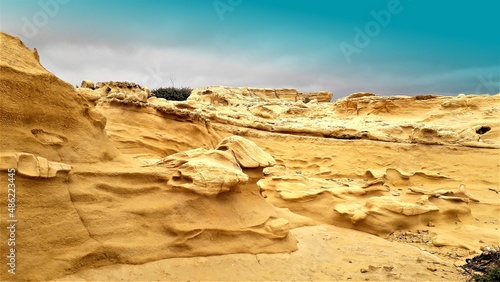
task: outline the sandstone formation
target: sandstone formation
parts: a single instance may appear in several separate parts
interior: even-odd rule
[[[94,83],[88,80],[83,80],[80,88],[76,88],[76,91],[83,97],[89,101],[93,102],[98,100],[101,98],[115,99],[127,101],[133,101],[146,102],[151,95],[149,88],[141,86],[137,84],[128,82],[98,82],[94,87]]]
[[[149,88],[126,82],[84,82],[76,89],[51,74],[40,65],[35,51],[31,51],[16,38],[1,33],[0,78],[0,114],[2,134],[0,145],[0,185],[7,187],[7,169],[16,168],[16,200],[18,274],[6,280],[172,280],[397,280],[460,280],[456,266],[488,246],[499,245],[500,179],[500,95],[462,95],[451,97],[433,95],[405,96],[382,96],[367,92],[358,92],[330,103],[331,92],[301,93],[294,89],[273,89],[215,86],[194,89],[187,101],[178,102],[152,97]],[[2,273],[6,273],[6,256],[0,259]],[[1,244],[0,251],[7,254],[7,244]],[[2,221],[0,227],[5,232],[8,223]],[[0,197],[7,198],[6,191],[2,190]]]
[[[188,100],[196,102],[210,103],[214,105],[236,105],[243,101],[264,102],[274,102],[281,103],[285,101],[295,102],[300,101],[308,102],[314,99],[320,102],[330,102],[333,96],[332,92],[323,91],[304,93],[299,92],[295,89],[283,89],[261,88],[239,87],[212,86],[193,90],[193,91]]]
[[[164,159],[159,163],[165,162],[169,166],[177,167],[177,172],[173,175],[168,184],[175,188],[181,188],[190,190],[202,195],[213,196],[223,192],[227,192],[233,187],[241,183],[246,183],[248,180],[248,176],[242,172],[233,155],[229,152],[214,150],[208,150],[201,148],[201,150],[195,150],[197,153],[189,152],[175,154]]]
[[[83,80],[80,87],[83,88],[87,88],[93,90],[95,90],[95,85],[92,81],[88,80]]]
[[[24,153],[0,152],[0,171],[7,171],[12,168],[16,170],[20,175],[31,177],[51,178],[56,177],[58,172],[67,172],[71,171],[71,166],[63,163],[53,162],[49,161],[42,157],[38,157],[28,153]]]
[[[213,196],[223,192],[230,191],[232,187],[248,181],[248,175],[244,174],[241,168],[253,168],[266,167],[274,165],[275,161],[273,157],[261,149],[253,142],[239,136],[231,136],[222,140],[215,150],[208,150],[201,148],[178,153],[169,156],[161,160],[157,165],[172,168],[177,168],[177,172],[173,175],[168,184],[174,187],[187,189],[206,196]]]
[[[311,223],[308,219],[271,205],[261,196],[255,183],[262,171],[253,170],[245,172],[246,167],[257,167],[275,164],[273,158],[250,141],[236,137],[227,139],[215,150],[222,138],[210,127],[207,120],[193,113],[190,105],[148,107],[146,103],[149,94],[147,90],[133,83],[97,83],[93,91],[91,82],[85,82],[76,90],[70,85],[60,80],[41,66],[35,51],[30,51],[18,39],[1,33],[0,78],[0,114],[2,134],[0,146],[0,182],[3,188],[15,182],[15,208],[9,218],[16,218],[16,275],[5,276],[10,258],[2,255],[1,265],[2,280],[28,280],[47,281],[84,269],[119,263],[124,264],[136,264],[173,257],[186,257],[234,253],[263,253],[290,252],[297,249],[295,237],[289,234],[289,228]],[[155,164],[163,157],[195,147],[207,152],[192,158],[179,167],[167,167]],[[197,179],[193,185],[187,187],[175,182],[178,175],[195,180],[198,174],[192,172],[205,169],[207,179]],[[0,225],[3,238],[10,223],[2,221]],[[5,254],[10,253],[7,244],[2,244],[0,250]],[[0,197],[7,199],[7,189],[2,189]],[[110,141],[106,133],[109,127],[113,128]],[[2,209],[2,218],[7,217],[7,206]],[[156,127],[145,133],[144,129],[156,123]],[[119,111],[115,117],[105,117],[113,111]],[[217,193],[212,192],[212,188],[220,188]],[[121,129],[126,124],[130,131]],[[248,155],[258,152],[261,156]]]
[[[90,105],[78,98],[73,87],[47,71],[40,65],[36,51],[31,51],[18,39],[2,33],[0,39],[0,45],[2,52],[0,59],[0,93],[1,97],[0,112],[0,129],[2,136],[0,147],[0,152],[7,151],[26,152],[43,157],[51,161],[74,162],[95,162],[113,159],[118,153],[108,141],[106,131],[102,128],[95,126],[91,113]]]
[[[244,138],[240,136],[231,136],[223,139],[218,145],[216,149],[218,150],[227,151],[231,152],[234,157],[239,165],[244,168],[254,168],[274,166],[276,163],[273,157],[269,154],[257,146],[254,142]]]

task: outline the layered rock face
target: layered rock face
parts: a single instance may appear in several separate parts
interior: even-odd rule
[[[495,118],[498,113],[496,106],[500,101],[500,96],[462,95],[455,97],[441,97],[434,95],[422,95],[413,97],[403,96],[386,97],[364,92],[356,93],[338,100],[331,104],[318,102],[315,98],[306,103],[302,99],[293,102],[288,99],[278,100],[270,95],[270,99],[255,96],[246,88],[209,87],[195,90],[187,101],[207,115],[207,118],[220,124],[252,129],[289,134],[351,140],[368,140],[401,143],[415,143],[432,145],[457,144],[473,147],[500,148],[498,140],[498,123]],[[448,118],[469,115],[467,119],[453,124]],[[197,106],[193,105],[200,102]]]
[[[453,264],[487,246],[500,245],[498,236],[500,128],[500,95],[460,95],[452,98],[433,95],[387,97],[365,92],[356,93],[331,103],[332,94],[328,92],[300,93],[293,89],[266,89],[218,86],[195,89],[187,101],[177,102],[151,97],[148,88],[126,82],[84,83],[76,90],[47,71],[39,64],[36,52],[28,49],[16,38],[1,33],[0,78],[0,130],[0,185],[8,187],[8,169],[16,169],[16,201],[18,274],[6,280],[98,280],[132,278],[153,280],[242,278],[238,273],[251,272],[255,280],[293,279],[282,272],[297,268],[297,277],[306,280],[331,280],[333,276],[345,280],[410,280],[418,275],[427,280],[458,280]],[[194,263],[183,276],[170,277],[163,271],[169,267],[179,269]],[[197,276],[211,261],[222,261],[209,276]],[[6,256],[0,258],[2,273],[6,273]],[[247,253],[209,258],[202,256]],[[2,237],[8,224],[1,221]],[[7,244],[1,244],[0,251],[7,253]],[[8,198],[3,188],[0,197]],[[394,255],[397,262],[387,260]]]
[[[94,87],[94,83],[88,80],[84,80],[79,88],[76,89],[77,92],[88,101],[94,102],[102,98],[123,100],[132,102],[135,101],[146,102],[151,95],[150,91],[147,87],[143,87],[137,84],[128,82],[98,82]]]
[[[283,89],[261,88],[238,87],[212,86],[210,87],[195,89],[187,100],[193,102],[210,103],[210,104],[227,106],[228,105],[236,105],[243,101],[262,102],[276,102],[280,103],[284,101],[294,102],[301,101],[307,102],[313,99],[320,102],[330,102],[333,96],[332,92],[323,91],[304,93],[299,92],[295,89]]]
[[[168,109],[172,113],[183,116],[187,110],[201,120],[209,121],[210,127],[223,136],[235,134],[247,137],[274,154],[278,165],[264,169],[265,177],[257,182],[268,202],[322,222],[360,230],[385,237],[401,229],[410,229],[447,222],[450,217],[470,218],[476,193],[483,194],[488,185],[498,185],[499,173],[491,171],[497,164],[500,145],[498,114],[500,110],[500,96],[478,95],[447,97],[432,95],[387,97],[365,92],[356,93],[332,103],[322,103],[312,99],[308,102],[286,98],[278,100],[275,94],[283,90],[254,92],[249,88],[209,87],[195,90],[187,102],[171,102],[160,99],[150,99],[148,107]],[[451,168],[464,166],[463,155],[470,156],[472,170],[492,172],[492,179],[473,178],[469,173],[461,173]],[[467,245],[476,251],[481,243]],[[477,180],[486,185],[478,191]],[[440,160],[442,155],[446,156],[446,161]],[[454,239],[448,244],[455,245]]]
[[[102,119],[93,109],[77,96],[73,87],[47,71],[40,65],[36,51],[31,51],[18,39],[2,33],[0,39],[2,54],[0,58],[0,94],[2,101],[0,105],[0,129],[3,133],[0,145],[0,151],[7,151],[28,152],[54,161],[73,162],[94,162],[113,159],[117,155],[117,151],[108,142],[106,133],[100,125]]]
[[[133,83],[111,82],[93,84],[87,80],[76,90],[40,66],[36,51],[31,51],[16,38],[2,33],[0,37],[1,50],[0,59],[0,128],[2,132],[0,147],[0,183],[3,188],[15,182],[16,202],[11,216],[7,214],[7,206],[1,210],[2,218],[16,218],[16,275],[5,276],[10,258],[0,257],[2,281],[48,281],[83,269],[115,264],[139,264],[171,257],[185,257],[234,253],[290,252],[297,249],[297,242],[289,232],[289,228],[310,223],[309,219],[275,207],[264,200],[256,183],[264,167],[274,165],[274,159],[251,141],[238,136],[224,139],[210,126],[208,121],[187,104],[151,106],[146,102],[150,94],[148,89]],[[167,156],[183,165],[169,167],[160,161]],[[2,220],[0,234],[6,238],[9,224]],[[10,253],[10,246],[1,243],[0,249],[3,254]],[[1,189],[0,196],[7,200],[7,189]],[[192,155],[189,150],[202,153]]]
[[[258,147],[255,143],[240,136],[230,136],[221,141],[215,150],[208,150],[201,148],[187,151],[174,154],[163,159],[157,164],[167,167],[173,167],[177,168],[177,173],[173,175],[169,182],[172,187],[191,190],[202,195],[211,196],[227,191],[241,183],[246,183],[249,179],[247,175],[243,173],[242,168],[262,168],[275,165],[275,161],[273,157]]]

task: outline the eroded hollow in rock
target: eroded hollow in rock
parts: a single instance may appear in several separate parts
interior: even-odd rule
[[[480,128],[476,130],[476,133],[482,135],[490,131],[491,129],[491,127],[489,126],[481,126]]]
[[[67,143],[68,139],[64,136],[53,133],[48,132],[42,129],[32,129],[31,132],[38,141],[43,144],[46,145],[61,146]]]

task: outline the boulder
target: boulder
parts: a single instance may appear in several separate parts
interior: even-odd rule
[[[127,82],[118,82],[111,81],[107,82],[98,82],[96,85],[96,89],[100,94],[100,95],[110,99],[114,98],[120,100],[136,102],[147,102],[147,99],[150,97],[151,93],[149,90],[135,83]]]
[[[272,156],[263,150],[259,147],[252,141],[239,136],[234,135],[226,138],[222,140],[219,144],[216,149],[219,150],[232,152],[237,161],[242,167],[247,168],[267,167],[272,166],[276,164],[276,162]]]
[[[174,155],[163,161],[168,166],[178,166],[177,172],[171,177],[168,184],[174,188],[185,189],[206,196],[213,196],[223,192],[226,192],[238,184],[248,182],[248,176],[244,174],[231,153],[222,151],[201,149],[203,150],[192,151]],[[192,152],[193,154],[189,157]]]
[[[95,85],[92,81],[88,80],[83,80],[81,84],[81,87],[79,88],[86,88],[94,90],[95,89]]]

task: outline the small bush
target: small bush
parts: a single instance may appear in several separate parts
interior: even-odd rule
[[[482,275],[474,275],[473,277],[475,282],[496,282],[500,281],[500,267],[496,267],[492,268],[484,274]]]
[[[192,91],[192,89],[188,87],[177,88],[173,87],[169,87],[163,88],[164,87],[156,89],[155,89],[151,91],[152,95],[158,98],[163,98],[167,100],[176,101],[185,101],[190,95]]]
[[[474,257],[466,260],[466,264],[461,266],[462,269],[464,269],[468,277],[467,281],[483,282],[487,282],[500,281],[500,247],[494,247],[492,248],[488,247],[487,250],[482,252],[481,254]]]

